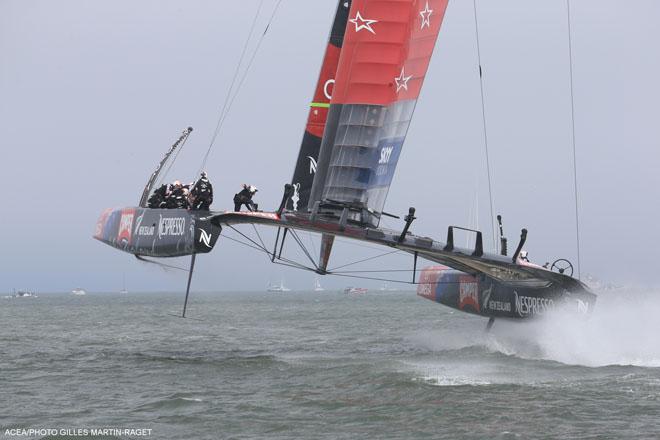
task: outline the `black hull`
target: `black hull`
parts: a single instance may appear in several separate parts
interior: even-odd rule
[[[501,282],[484,274],[471,275],[440,266],[424,269],[417,292],[422,297],[461,311],[491,318],[509,318],[513,319],[530,318],[543,315],[560,308],[580,314],[590,314],[595,307],[596,295],[576,284],[570,289],[558,283],[547,283],[539,285],[526,285],[522,283],[517,286]]]
[[[176,257],[211,252],[221,232],[221,226],[212,225],[206,218],[210,212],[190,211],[183,209],[155,209],[130,207],[128,208],[110,209],[105,211],[98,220],[94,238],[113,247],[134,255],[156,257]]]

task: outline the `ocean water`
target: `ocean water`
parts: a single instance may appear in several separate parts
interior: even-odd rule
[[[660,439],[660,292],[624,290],[602,293],[596,312],[586,321],[556,314],[533,323],[496,322],[491,332],[485,333],[485,319],[470,316],[417,297],[413,292],[374,292],[357,297],[335,292],[247,293],[192,293],[188,320],[168,315],[181,312],[182,293],[89,294],[83,297],[44,293],[38,298],[0,299],[0,438],[79,438],[74,430],[55,435],[14,436],[6,429],[151,429],[149,436],[137,437],[118,432],[97,438],[206,439],[522,439],[547,438]]]

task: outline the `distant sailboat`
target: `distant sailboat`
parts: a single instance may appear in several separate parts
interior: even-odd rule
[[[287,292],[292,290],[284,286],[283,280],[282,278],[279,285],[269,283],[267,290],[269,292]]]
[[[391,288],[387,282],[383,282],[379,288],[379,291],[393,291],[397,290],[395,288]]]
[[[326,290],[322,287],[318,278],[315,279],[314,287],[314,291],[317,292],[323,291]]]
[[[124,273],[123,278],[122,289],[118,292],[121,294],[128,294],[128,292],[126,288],[126,280],[125,275]]]
[[[71,294],[77,296],[83,296],[87,294],[87,292],[83,289],[79,287],[77,287],[71,291]]]

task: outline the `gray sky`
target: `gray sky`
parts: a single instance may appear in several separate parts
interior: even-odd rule
[[[72,1],[0,0],[0,175],[6,181],[1,212],[0,292],[23,286],[43,291],[68,290],[78,285],[94,290],[118,290],[124,272],[131,290],[179,290],[185,286],[184,274],[153,268],[91,239],[96,219],[103,208],[135,205],[147,178],[166,149],[188,124],[196,128],[169,177],[191,181],[207,148],[258,1]],[[658,175],[660,132],[657,105],[660,100],[659,1],[572,0],[575,108],[583,271],[611,281],[654,283],[659,232]],[[566,8],[564,0],[478,0],[482,58],[495,209],[504,216],[506,233],[514,247],[522,227],[529,228],[529,256],[541,263],[561,256],[576,261]],[[448,224],[468,225],[470,208],[478,198],[480,226],[491,244],[472,0],[451,0],[386,206],[388,212],[405,213],[409,205],[418,207],[414,232],[444,240]],[[216,190],[215,209],[227,208],[242,182],[258,185],[261,207],[274,209],[292,172],[336,1],[283,0],[214,148],[207,167]],[[314,276],[270,265],[262,255],[221,240],[212,254],[199,259],[195,287],[202,289],[258,289],[283,275],[293,288],[308,288]],[[377,253],[342,243],[333,259],[338,262]],[[276,0],[266,0],[259,26],[261,31]],[[336,288],[355,282],[325,277],[325,285]],[[407,259],[394,259],[391,264],[406,264]],[[388,220],[386,225],[400,227],[397,221]]]

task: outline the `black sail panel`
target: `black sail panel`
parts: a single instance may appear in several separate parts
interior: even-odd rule
[[[334,88],[336,71],[340,56],[347,21],[350,9],[351,0],[339,0],[336,13],[314,95],[310,108],[307,124],[300,148],[292,181],[294,188],[293,197],[288,201],[287,209],[296,211],[300,210],[306,211],[311,190],[317,167],[318,156],[321,145],[321,140],[325,130],[330,102]]]

